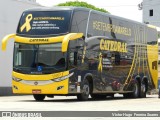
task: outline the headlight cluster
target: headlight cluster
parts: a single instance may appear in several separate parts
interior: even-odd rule
[[[51,80],[57,82],[58,82],[68,78],[68,76],[64,76],[64,77],[53,79]]]
[[[72,76],[74,73],[72,73],[66,76],[60,77],[61,78],[52,79],[52,81],[58,82],[66,79]]]
[[[12,76],[12,80],[16,81],[17,82],[21,81],[22,79]]]

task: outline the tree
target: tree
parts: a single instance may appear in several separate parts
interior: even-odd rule
[[[75,1],[69,1],[65,3],[61,3],[56,6],[70,6],[83,7],[89,8],[95,10],[107,13],[110,13],[103,8],[98,8],[92,5],[85,2]]]

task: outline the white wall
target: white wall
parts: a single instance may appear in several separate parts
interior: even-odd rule
[[[160,27],[160,0],[143,0],[143,23],[145,21],[146,22],[150,22],[148,23],[159,27]],[[153,9],[153,16],[149,16],[149,10],[152,9]]]
[[[35,7],[37,7],[41,6],[33,2],[26,2],[22,0],[0,0],[0,87],[9,87],[11,86],[11,82],[12,74],[11,76],[12,70],[12,64],[13,58],[12,60],[13,52],[13,40],[10,41],[7,46],[7,50],[6,52],[2,52],[1,49],[1,41],[4,36],[8,34],[15,33],[16,33],[16,30],[19,19],[22,13],[25,9],[27,9]]]

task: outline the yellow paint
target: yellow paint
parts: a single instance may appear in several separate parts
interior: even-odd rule
[[[12,72],[12,76],[17,77],[15,78],[19,78],[25,80],[39,80],[39,81],[43,80],[41,81],[45,80],[49,80],[61,77],[68,75],[69,72],[67,71],[63,72],[62,72],[51,74],[49,74],[45,75],[47,74],[41,75],[37,75],[23,74],[15,72]]]
[[[82,63],[84,63],[85,56],[86,52],[86,46],[84,46],[84,48],[82,58]]]
[[[68,45],[69,40],[75,40],[82,37],[83,35],[83,33],[69,33],[69,34],[61,36],[55,37],[38,38],[32,38],[24,37],[16,36],[15,38],[15,42],[21,43],[32,44],[44,44],[53,43],[62,42],[62,52],[66,52],[67,51]]]
[[[10,34],[6,36],[2,39],[2,51],[5,51],[6,49],[7,44],[9,40],[9,39],[14,38],[15,38],[16,34]]]
[[[153,25],[146,25],[149,27],[155,29],[157,29],[157,27]]]
[[[153,80],[153,82],[156,88],[157,88],[158,82],[158,45],[147,45],[147,54],[148,58],[149,68],[151,75],[151,76]],[[157,61],[157,69],[154,69],[156,68],[152,66],[152,63],[155,61]]]
[[[138,37],[136,36],[138,36],[136,31],[137,31],[135,28],[134,33],[135,38],[134,41],[135,46],[134,51],[134,56],[132,62],[132,66],[131,64],[130,70],[128,74],[127,79],[125,81],[124,86],[127,86],[127,88],[132,79],[133,74],[134,74],[133,69],[135,70],[136,64],[136,60],[137,62],[136,56],[138,56],[137,47],[136,42],[137,44]],[[130,77],[131,79],[129,79]]]
[[[44,85],[30,85],[19,82],[17,82],[13,80],[12,81],[12,85],[13,93],[28,94],[32,94],[32,90],[41,90],[41,94],[68,94],[68,89],[69,79],[65,79],[65,80],[58,82],[54,82],[50,84]],[[14,72],[13,71],[13,76],[24,80],[32,80],[36,81],[37,80],[39,81],[44,80],[48,80],[60,77],[65,76],[69,74],[69,71],[64,71],[66,72],[62,72],[48,75],[26,75]],[[57,90],[57,86],[58,88],[59,86],[63,86],[63,88],[59,90]],[[15,86],[19,89],[15,89],[14,87]]]
[[[99,60],[98,71],[101,72],[102,72],[103,67],[102,66],[102,53],[100,53],[99,56]]]
[[[21,33],[26,27],[26,32],[28,32],[31,28],[30,21],[31,23],[32,18],[32,14],[28,14],[25,20],[25,23],[21,26],[20,31],[21,29]]]
[[[46,44],[53,43],[62,42],[62,41],[64,37],[65,36],[52,37],[38,38],[32,38],[26,37],[16,36],[15,38],[15,42],[21,43],[32,44]]]

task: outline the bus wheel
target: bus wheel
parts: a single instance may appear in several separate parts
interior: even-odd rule
[[[139,96],[140,91],[140,87],[138,82],[135,82],[132,87],[132,91],[134,92],[130,93],[131,98],[138,98]]]
[[[43,101],[45,99],[45,95],[43,94],[33,94],[35,100],[38,101]]]
[[[77,95],[77,99],[81,101],[85,101],[89,99],[88,98],[90,93],[90,86],[88,80],[84,80],[82,88],[82,93]]]
[[[144,80],[141,84],[140,97],[142,98],[146,98],[146,83],[145,85]]]

